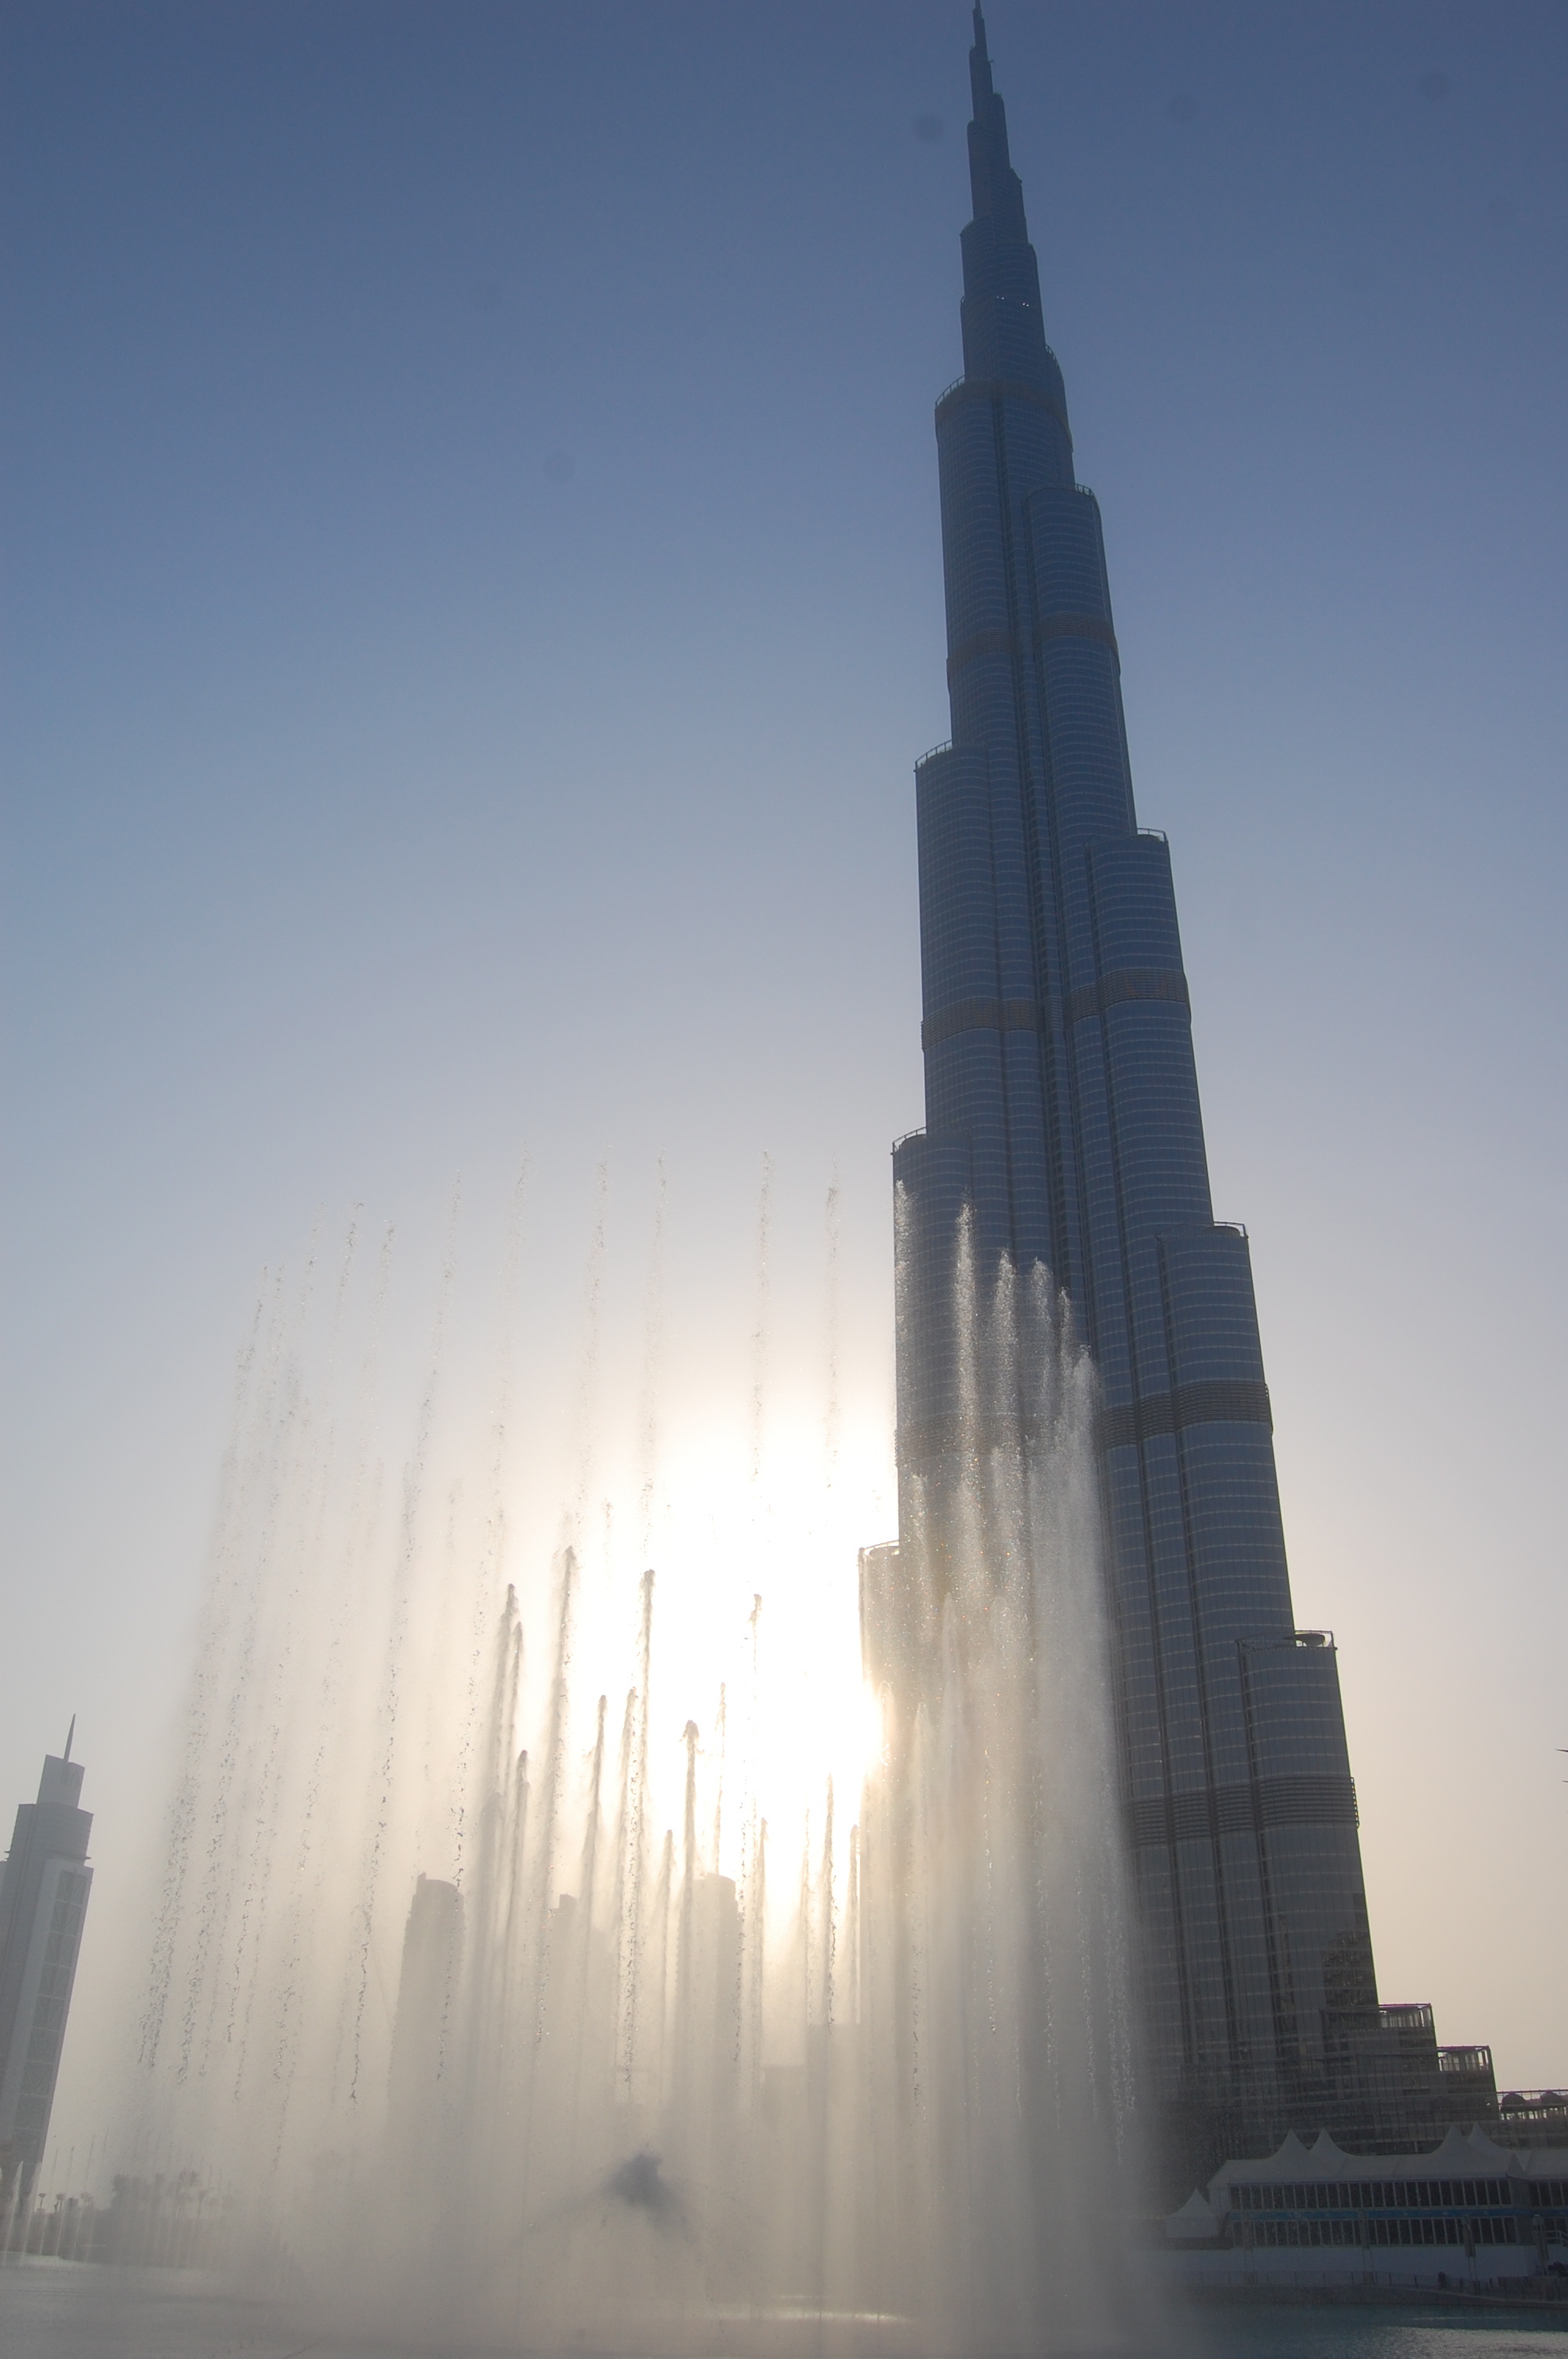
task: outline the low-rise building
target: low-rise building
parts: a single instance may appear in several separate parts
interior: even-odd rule
[[[1517,2289],[1523,2279],[1558,2280],[1568,2299],[1568,2147],[1505,2147],[1480,2127],[1451,2128],[1440,2145],[1425,2152],[1348,2154],[1324,2133],[1307,2146],[1292,2131],[1268,2158],[1230,2161],[1163,2223],[1167,2268],[1194,2288],[1314,2284],[1398,2288]]]

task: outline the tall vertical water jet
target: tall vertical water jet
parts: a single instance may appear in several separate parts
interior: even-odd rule
[[[1121,1829],[1112,1726],[1093,1425],[1096,1381],[1065,1306],[1038,1266],[1022,1281],[1004,1260],[992,1288],[979,1288],[969,1223],[961,1223],[950,1317],[960,1412],[942,1463],[915,1484],[906,1541],[862,1559],[862,1631],[883,1698],[887,1753],[867,1809],[863,2014],[873,2055],[896,2055],[874,2168],[898,2183],[888,2285],[917,2286],[920,2314],[946,2320],[950,2335],[983,2350],[1038,2349],[1053,2332],[1073,2346],[1105,2337],[1121,2318],[1119,2230],[1131,2196],[1131,2027]]]

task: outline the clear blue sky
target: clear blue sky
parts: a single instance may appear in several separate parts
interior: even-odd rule
[[[639,1207],[663,1147],[676,1216],[741,1271],[762,1151],[800,1227],[836,1163],[844,1187],[845,1307],[869,1397],[888,1398],[888,1140],[921,1119],[911,763],[946,731],[932,398],[956,373],[968,12],[958,5],[224,5],[18,4],[5,17],[7,1330],[0,1803],[7,1811],[79,1709],[105,1861],[141,1810],[179,1686],[237,1341],[262,1264],[297,1254],[319,1206],[436,1226],[454,1174],[497,1194],[526,1140],[574,1264],[605,1152]],[[1385,1994],[1436,2000],[1445,2038],[1492,2038],[1512,2082],[1568,2074],[1564,1455],[1563,1003],[1568,550],[1568,14],[1559,5],[997,5],[988,18],[1085,476],[1104,507],[1141,820],[1172,834],[1218,1211],[1251,1229],[1300,1619],[1337,1630]]]

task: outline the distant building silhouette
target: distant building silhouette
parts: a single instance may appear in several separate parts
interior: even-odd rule
[[[92,1817],[79,1807],[84,1767],[70,1759],[70,1735],[62,1756],[46,1756],[36,1802],[17,1808],[9,1855],[0,1869],[0,2169],[8,2179],[19,2164],[27,2183],[32,2183],[44,2153],[92,1871],[86,1863]]]
[[[935,403],[953,739],[915,766],[926,1125],[893,1149],[900,1231],[897,1375],[900,1544],[862,1557],[863,1629],[872,1676],[919,1685],[933,1662],[933,1620],[975,1455],[1031,1441],[1029,1386],[975,1413],[972,1348],[956,1305],[962,1286],[983,1306],[1003,1268],[1049,1270],[1096,1360],[1123,1798],[1139,1908],[1151,2105],[1186,2166],[1271,2150],[1292,2126],[1370,2145],[1497,2114],[1487,2051],[1438,2051],[1430,2010],[1379,2004],[1335,1647],[1329,1635],[1295,1627],[1247,1233],[1214,1217],[1169,849],[1135,814],[1100,510],[1076,475],[1062,372],[1044,336],[1037,266],[978,8],[968,139],[973,218],[962,233],[964,373]]]
[[[419,1875],[406,1927],[388,2076],[388,2117],[390,2133],[405,2153],[415,2154],[435,2135],[463,1945],[463,1901],[455,1885]]]

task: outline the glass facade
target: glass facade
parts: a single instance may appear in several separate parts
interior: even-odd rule
[[[1357,2246],[1365,2249],[1442,2245],[1465,2248],[1568,2242],[1568,2182],[1562,2178],[1460,2177],[1218,2183],[1216,2197],[1235,2219],[1242,2244],[1259,2248]]]
[[[1076,476],[1063,375],[1044,337],[1037,266],[977,9],[969,148],[974,217],[962,234],[964,375],[935,405],[953,738],[916,766],[926,1125],[893,1150],[900,1234],[898,1400],[902,1543],[940,1559],[943,1497],[960,1474],[954,1255],[967,1212],[978,1268],[1045,1263],[1068,1296],[1098,1366],[1121,1759],[1139,1901],[1152,2088],[1186,2155],[1269,2151],[1291,2125],[1368,2138],[1435,2115],[1436,2042],[1413,2118],[1399,2042],[1378,2002],[1335,1651],[1327,1636],[1294,1628],[1247,1234],[1213,1218],[1169,845],[1136,821],[1099,506]]]
[[[29,2185],[44,2153],[92,1872],[86,1860],[92,1815],[79,1808],[84,1769],[70,1761],[70,1740],[64,1756],[46,1756],[37,1802],[17,1807],[10,1853],[0,1868],[0,2198],[10,2201],[18,2168]]]

